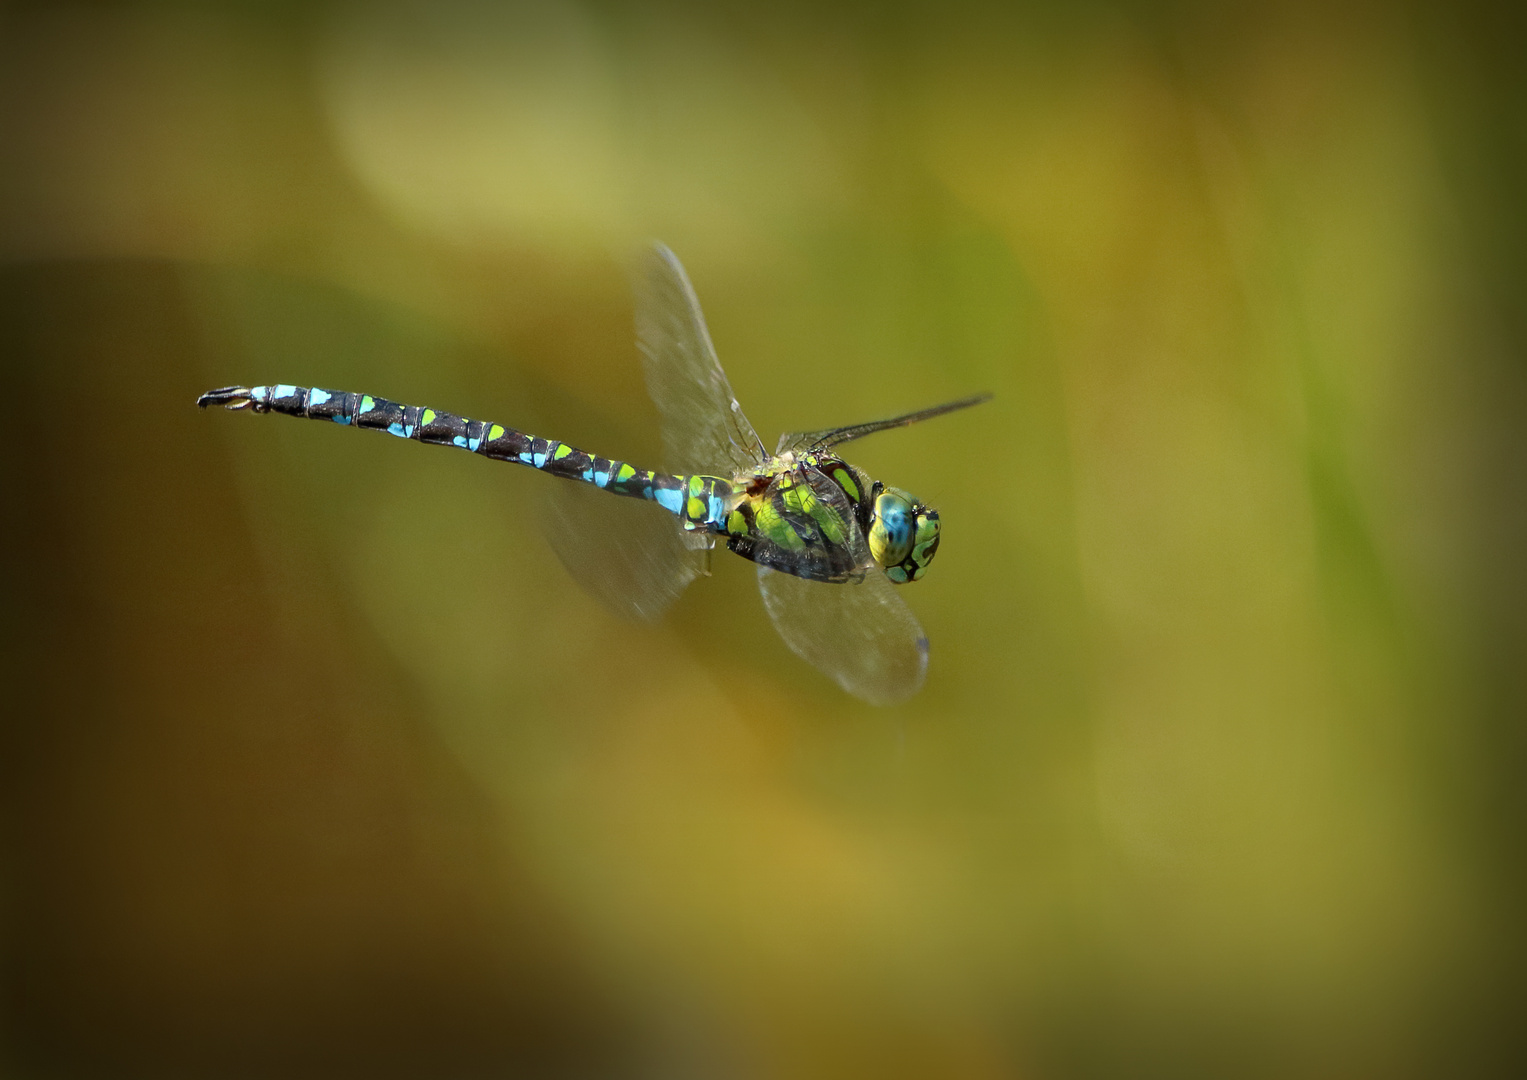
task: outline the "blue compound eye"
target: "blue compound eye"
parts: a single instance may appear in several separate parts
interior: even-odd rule
[[[887,489],[876,498],[868,538],[871,554],[893,582],[900,584],[916,580],[922,576],[937,550],[940,532],[939,516],[936,510],[925,507],[912,496],[898,489]]]
[[[908,557],[914,544],[916,525],[912,498],[897,489],[887,489],[876,498],[868,538],[871,554],[879,566],[888,570],[899,565]]]

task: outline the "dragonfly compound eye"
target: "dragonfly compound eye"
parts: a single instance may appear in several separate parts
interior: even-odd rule
[[[876,499],[868,538],[871,554],[893,582],[904,583],[920,578],[937,549],[939,538],[939,521],[937,511],[923,506],[912,496],[898,489],[887,488]]]

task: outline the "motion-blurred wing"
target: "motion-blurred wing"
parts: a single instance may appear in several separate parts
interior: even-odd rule
[[[738,404],[713,349],[698,301],[679,261],[669,249],[659,243],[645,256],[638,284],[636,326],[649,392],[661,415],[666,471],[682,475],[747,472],[768,459],[760,440]]]
[[[992,397],[989,392],[896,417],[878,421],[810,432],[793,432],[782,435],[776,453],[782,454],[788,451],[800,451],[815,447],[827,447],[853,440],[887,429],[906,426],[985,402]]]
[[[759,565],[757,573],[764,604],[778,632],[793,652],[833,679],[846,691],[874,705],[892,705],[911,697],[924,684],[929,646],[918,620],[881,571],[871,571],[857,582],[829,583],[803,579]]]
[[[658,506],[630,499],[616,498],[587,484],[560,482],[551,487],[549,513],[544,517],[549,542],[572,577],[607,608],[620,616],[653,622],[667,610],[695,577],[708,573],[709,547],[696,547],[692,536],[686,536],[677,518]]]
[[[912,696],[922,685],[926,672],[928,644],[918,620],[874,562],[849,502],[839,487],[818,470],[808,467],[793,471],[790,476],[807,485],[819,504],[816,514],[795,512],[791,521],[807,532],[814,526],[820,539],[819,557],[829,560],[830,569],[839,576],[835,581],[814,580],[779,571],[759,559],[758,577],[765,606],[781,637],[795,653],[838,682],[848,692],[876,705],[891,705]]]

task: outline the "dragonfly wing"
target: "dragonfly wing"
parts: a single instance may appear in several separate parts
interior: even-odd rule
[[[697,546],[674,516],[656,505],[614,497],[586,484],[560,482],[551,488],[549,512],[544,519],[551,546],[571,575],[592,595],[615,614],[643,621],[656,621],[696,577],[708,573],[709,546]]]
[[[828,447],[863,437],[887,429],[906,426],[985,402],[993,396],[989,392],[884,420],[808,432],[791,432],[783,434],[780,438],[776,453],[797,452],[816,447]]]
[[[926,673],[928,644],[918,620],[873,560],[850,503],[840,488],[818,470],[808,467],[787,473],[791,480],[809,487],[818,506],[786,510],[785,515],[804,537],[815,535],[816,541],[805,546],[838,580],[817,580],[774,569],[761,559],[758,571],[760,590],[771,620],[790,649],[839,683],[848,692],[873,704],[888,705],[907,699],[921,687]],[[809,569],[803,561],[796,568]]]
[[[728,472],[747,472],[768,458],[757,435],[740,408],[715,353],[695,294],[679,261],[669,249],[658,243],[646,256],[638,283],[636,311],[637,335],[649,392],[661,415],[665,459],[664,468],[676,474],[714,473],[723,464]]]
[[[915,615],[881,571],[871,571],[858,581],[830,583],[804,579],[760,565],[757,572],[764,604],[778,632],[793,652],[836,681],[846,691],[874,705],[893,705],[910,697],[924,684],[929,644]]]

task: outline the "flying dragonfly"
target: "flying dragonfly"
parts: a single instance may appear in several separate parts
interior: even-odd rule
[[[809,432],[785,433],[771,455],[746,418],[718,361],[696,296],[678,259],[663,245],[654,245],[644,260],[638,288],[637,333],[648,389],[660,413],[666,471],[650,471],[498,424],[363,394],[284,384],[222,387],[202,395],[196,404],[289,415],[369,429],[531,467],[600,491],[646,501],[668,513],[634,514],[617,523],[595,524],[587,509],[563,505],[554,544],[565,565],[597,596],[623,612],[648,620],[660,616],[694,578],[708,574],[710,553],[718,544],[755,563],[765,609],[787,646],[850,693],[874,704],[893,704],[912,696],[925,681],[928,639],[896,587],[922,579],[940,544],[939,512],[904,490],[885,485],[840,457],[838,446],[880,431],[906,426],[987,401],[986,393],[887,419]]]

